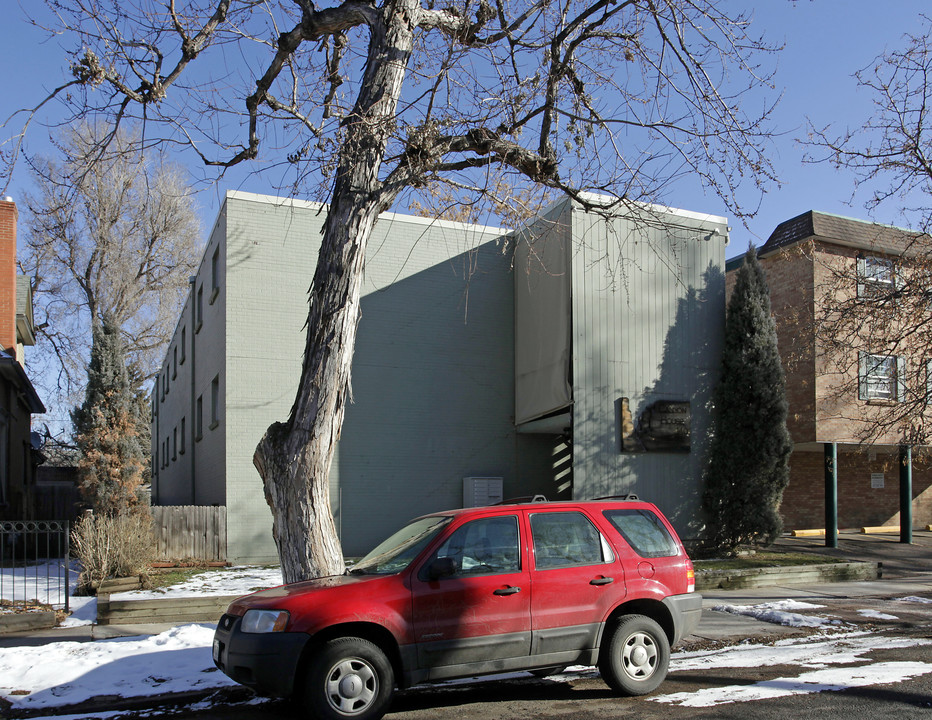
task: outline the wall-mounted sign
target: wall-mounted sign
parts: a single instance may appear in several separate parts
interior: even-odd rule
[[[656,401],[644,409],[635,422],[631,412],[628,398],[621,398],[621,448],[623,452],[689,452],[691,445],[691,416],[690,403],[686,401]]]
[[[871,473],[871,489],[883,489],[885,481],[884,473]]]

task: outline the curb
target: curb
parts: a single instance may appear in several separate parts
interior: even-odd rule
[[[57,622],[56,612],[52,611],[37,611],[39,612],[5,613],[0,614],[0,634],[4,634],[18,632],[52,628],[56,626]]]
[[[773,587],[781,585],[816,584],[865,580],[875,580],[882,577],[882,563],[858,561],[811,565],[801,565],[764,568],[696,571],[695,575],[697,591],[719,589],[727,590],[738,589]]]
[[[198,702],[210,701],[212,707],[225,704],[241,703],[255,697],[255,693],[247,687],[237,685],[208,689],[128,698],[108,695],[94,697],[79,703],[51,707],[19,708],[2,707],[3,717],[12,720],[21,720],[38,717],[59,716],[113,711],[128,712],[157,709],[190,704]]]

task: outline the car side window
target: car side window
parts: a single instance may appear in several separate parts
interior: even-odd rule
[[[592,523],[584,514],[577,512],[532,513],[530,520],[534,547],[536,569],[543,569],[600,564],[613,561],[614,557],[609,545]]]
[[[474,520],[458,528],[435,552],[428,564],[434,560],[446,558],[452,560],[452,577],[456,577],[515,572],[520,571],[519,535],[517,516],[500,516]]]
[[[638,555],[646,558],[671,557],[678,555],[678,546],[660,519],[652,511],[641,509],[614,509],[604,511],[605,517],[616,527],[624,539]]]

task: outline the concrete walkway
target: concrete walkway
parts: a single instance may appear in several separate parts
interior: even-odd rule
[[[719,605],[754,605],[793,599],[817,604],[821,601],[861,600],[868,604],[872,601],[881,606],[889,598],[916,595],[932,596],[932,531],[914,531],[912,544],[899,543],[898,529],[888,534],[862,534],[856,531],[839,531],[837,548],[825,548],[824,538],[797,538],[786,536],[779,538],[774,548],[783,552],[797,552],[853,561],[882,563],[882,577],[876,580],[803,585],[783,584],[770,587],[729,590],[703,590],[703,616],[695,638],[725,642],[733,642],[750,637],[807,635],[808,630],[777,625],[730,613],[718,612],[711,609]]]

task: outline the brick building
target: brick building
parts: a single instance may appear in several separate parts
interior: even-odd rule
[[[929,383],[929,359],[904,353],[877,355],[859,346],[854,333],[849,344],[831,348],[816,330],[827,292],[842,294],[839,304],[869,291],[871,285],[892,284],[894,260],[904,254],[918,235],[893,227],[811,211],[781,223],[757,253],[767,277],[787,382],[788,426],[794,443],[790,479],[781,508],[785,529],[822,528],[826,526],[826,493],[825,448],[834,443],[837,450],[837,527],[899,526],[901,502],[900,460],[904,437],[892,428],[881,428],[878,419],[895,410],[909,392],[906,383]],[[914,528],[932,523],[932,471],[926,449],[911,447],[911,515]],[[727,263],[727,288],[730,292],[741,257]],[[895,320],[888,327],[895,334]]]
[[[36,520],[36,471],[40,457],[31,435],[31,414],[46,412],[45,408],[28,377],[23,366],[24,345],[35,345],[33,322],[31,289],[28,278],[16,274],[17,207],[8,197],[0,202],[0,520]]]

